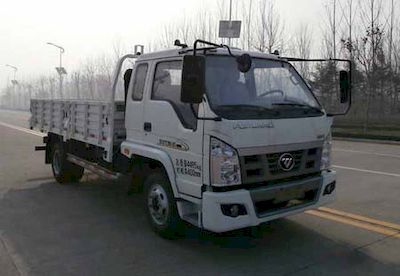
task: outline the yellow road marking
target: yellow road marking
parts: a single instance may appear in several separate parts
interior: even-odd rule
[[[393,223],[374,219],[367,217],[362,216],[355,214],[350,213],[341,211],[334,209],[323,207],[321,207],[317,209],[323,211],[330,213],[346,217],[373,224],[386,227],[388,228],[392,228],[396,230],[400,231],[400,225],[398,224]]]
[[[399,231],[394,230],[380,226],[378,226],[358,221],[353,219],[342,217],[335,215],[323,212],[316,210],[308,210],[310,211],[306,211],[306,213],[312,215],[331,220],[345,224],[368,230],[374,232],[389,236],[400,237],[400,235],[398,236],[400,233]]]

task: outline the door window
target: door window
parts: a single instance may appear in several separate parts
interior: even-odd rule
[[[152,100],[166,101],[171,104],[184,127],[186,128],[195,129],[197,121],[191,109],[190,104],[182,103],[180,99],[181,91],[181,83],[182,65],[182,61],[168,61],[164,62],[157,63],[153,84],[152,93]]]
[[[143,95],[146,78],[148,67],[149,66],[146,63],[137,65],[133,82],[133,86],[132,99],[135,101],[140,101],[143,99]]]

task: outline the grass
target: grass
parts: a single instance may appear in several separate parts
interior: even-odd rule
[[[362,127],[358,128],[354,128],[344,127],[346,128],[341,127],[333,127],[333,136],[336,137],[357,138],[368,139],[379,140],[400,141],[400,128],[396,128],[394,129],[381,127],[379,128],[369,128],[365,133]]]
[[[368,127],[368,131],[399,131],[400,133],[400,126],[398,125],[371,125],[369,126]],[[334,127],[340,129],[360,130],[363,131],[364,127],[362,124],[355,125],[345,124],[334,124]]]

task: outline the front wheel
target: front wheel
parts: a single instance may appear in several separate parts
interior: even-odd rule
[[[176,203],[168,178],[163,173],[154,173],[147,178],[144,184],[146,210],[147,216],[153,229],[161,236],[168,239],[174,238],[179,231],[179,227],[181,226],[181,221],[177,210]]]

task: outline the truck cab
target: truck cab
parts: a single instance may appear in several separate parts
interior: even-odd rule
[[[194,64],[186,57],[196,55],[196,47],[170,50],[140,55],[135,62],[127,96],[125,117],[126,139],[121,145],[120,153],[130,159],[146,157],[159,163],[164,177],[152,181],[145,190],[151,222],[159,232],[170,227],[170,214],[175,211],[172,201],[180,218],[199,227],[215,232],[221,232],[253,226],[278,218],[330,203],[335,199],[336,173],[330,166],[332,116],[325,111],[305,81],[287,59],[271,54],[234,50],[227,47],[209,47],[197,50],[198,62]],[[243,55],[250,63],[244,71],[238,62]],[[197,88],[204,91],[193,101],[189,100]]]

